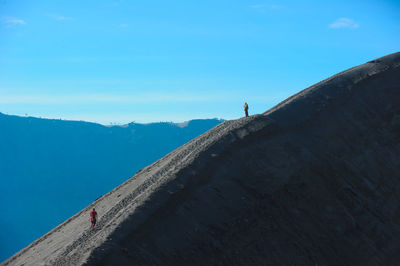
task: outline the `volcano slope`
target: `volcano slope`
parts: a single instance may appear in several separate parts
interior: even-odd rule
[[[400,53],[395,53],[342,72],[295,95],[263,114],[223,123],[181,147],[139,172],[129,180],[104,196],[6,261],[5,265],[234,265],[395,265],[400,260]],[[99,214],[98,223],[93,231],[89,227],[89,211],[93,206]]]

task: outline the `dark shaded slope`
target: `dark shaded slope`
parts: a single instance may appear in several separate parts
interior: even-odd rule
[[[61,265],[307,265],[395,265],[399,262],[400,238],[400,177],[398,173],[400,153],[400,53],[396,53],[338,74],[298,94],[263,114],[233,121],[227,121],[179,148],[143,170],[128,181],[98,200],[6,262],[17,265],[28,262]],[[95,230],[85,230],[88,212],[93,205],[100,211],[99,224]],[[67,242],[62,232],[69,232]]]
[[[398,173],[400,153],[400,54],[395,54],[343,73],[303,92],[294,98],[250,122],[242,128],[232,132],[233,143],[218,150],[218,144],[214,145],[218,156],[213,157],[210,150],[204,152],[202,160],[181,171],[173,182],[179,183],[178,179],[189,179],[185,188],[170,197],[140,225],[131,228],[105,255],[98,248],[91,256],[88,264],[110,265],[116,262],[144,264],[193,265],[238,265],[394,265],[399,261],[400,237],[400,177]],[[248,134],[245,130],[256,123],[263,123],[262,128]],[[130,227],[137,217],[133,215],[123,226]],[[195,171],[192,177],[187,177],[191,171]]]

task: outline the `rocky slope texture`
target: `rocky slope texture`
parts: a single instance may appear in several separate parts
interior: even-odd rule
[[[367,63],[338,74],[295,95],[264,114],[223,123],[174,151],[141,171],[129,180],[101,198],[8,260],[5,265],[39,264],[61,265],[265,265],[395,265],[400,258],[400,52]],[[91,207],[96,207],[100,216],[95,230],[89,229],[88,215]]]

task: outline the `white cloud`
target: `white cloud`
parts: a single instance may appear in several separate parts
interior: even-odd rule
[[[2,19],[4,24],[8,27],[20,25],[25,25],[27,24],[24,20],[13,17],[5,17]]]
[[[346,18],[342,17],[344,18],[339,18],[337,19],[332,23],[328,26],[331,28],[337,29],[338,28],[351,28],[355,29],[359,27],[359,24],[354,21],[353,19]]]
[[[69,21],[74,20],[74,18],[60,15],[54,14],[48,14],[49,17],[56,20],[61,21]]]
[[[24,20],[20,19],[9,19],[5,22],[12,24],[19,25],[25,25],[26,23]]]

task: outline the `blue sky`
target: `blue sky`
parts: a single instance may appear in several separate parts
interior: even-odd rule
[[[11,114],[90,121],[106,124],[115,123],[169,121],[179,122],[196,118],[215,118],[234,119],[243,115],[243,102],[248,101],[251,113],[261,113],[293,94],[340,71],[365,62],[400,50],[400,1],[378,0],[348,1],[268,1],[220,0],[184,1],[102,1],[38,1],[0,0],[0,112]]]

